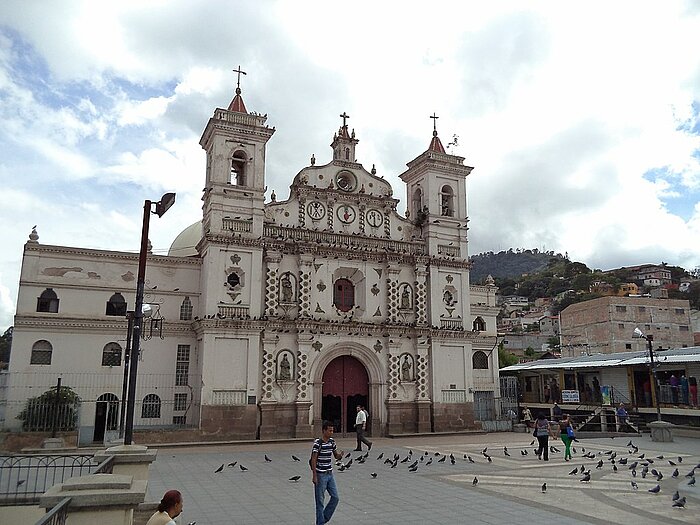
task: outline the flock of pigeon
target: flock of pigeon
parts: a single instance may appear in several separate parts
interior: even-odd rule
[[[639,487],[635,479],[638,475],[643,479],[649,477],[654,478],[658,483],[647,492],[654,494],[662,492],[661,482],[665,477],[661,470],[661,465],[674,467],[670,477],[676,479],[680,477],[679,465],[683,463],[681,455],[669,460],[662,455],[648,458],[646,453],[639,454],[639,448],[630,440],[627,445],[629,457],[620,457],[617,452],[612,450],[600,451],[596,454],[581,447],[581,458],[591,460],[599,459],[593,469],[602,471],[608,463],[616,474],[621,469],[628,470],[632,478],[630,482],[632,489],[636,491]],[[427,451],[415,457],[412,449],[409,449],[408,454],[403,458],[397,453],[385,456],[383,451],[375,459],[393,470],[401,464],[406,464],[407,471],[413,473],[434,463],[449,463],[454,466],[458,461],[454,454],[444,454],[437,452],[431,454]],[[363,464],[368,460],[370,451],[353,458],[349,451],[343,459],[336,462],[337,471],[342,472],[348,470],[355,464]],[[591,483],[591,469],[582,464],[568,472],[569,476],[580,476],[580,483]],[[676,490],[672,497],[672,507],[685,508],[688,500]],[[684,478],[688,478],[687,486],[694,486],[696,482],[695,474],[696,470],[700,471],[700,462],[689,470]],[[213,472],[220,473],[226,468],[234,468],[238,465],[240,471],[245,472],[249,469],[235,461],[220,466]],[[488,453],[488,447],[481,449],[481,455],[488,464],[493,462],[492,456]],[[478,463],[470,454],[464,454],[461,460],[474,464]],[[297,483],[303,476],[296,475],[289,478],[289,482]],[[549,449],[551,454],[561,453],[559,449],[550,444]],[[528,448],[520,449],[521,456],[529,456]],[[541,485],[541,493],[547,493],[547,482]],[[507,457],[511,456],[506,445],[502,454]],[[476,475],[472,482],[472,486],[478,485],[479,479]],[[291,455],[292,462],[301,462],[297,456]],[[377,472],[371,472],[370,477],[375,480],[378,476]],[[265,462],[272,462],[268,455],[264,455]],[[573,454],[578,454],[576,447],[572,447]],[[534,439],[529,446],[536,444]]]

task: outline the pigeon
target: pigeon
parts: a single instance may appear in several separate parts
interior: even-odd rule
[[[658,455],[660,456],[656,456],[656,459],[664,459],[664,456],[662,455]]]
[[[645,453],[642,453],[639,457],[638,455],[638,459],[644,459],[645,457]]]
[[[680,508],[684,508],[686,503],[686,498],[685,496],[681,498],[680,498],[674,502],[672,506],[675,507]]]
[[[289,479],[290,482],[298,482],[301,477],[300,475],[296,475],[290,478]]]
[[[680,497],[680,495],[678,491],[676,491],[673,496],[672,499],[672,501],[675,501],[679,499]]]
[[[485,455],[487,451],[488,447],[486,447],[482,450],[482,454],[484,454]]]
[[[692,477],[688,483],[688,486],[694,486],[696,482],[696,478],[694,477]]]
[[[454,463],[455,459],[454,455],[451,453],[449,456],[450,460]]]
[[[377,475],[377,474],[378,473],[374,472],[370,474],[373,479],[376,479]]]
[[[656,485],[656,486],[648,490],[648,492],[653,493],[655,494],[660,492],[661,488],[659,484]]]
[[[272,460],[266,455],[265,454],[264,458],[266,462],[272,462]]]
[[[430,465],[432,463],[433,459],[434,458],[430,458],[426,463],[426,466]]]
[[[568,475],[576,475],[578,472],[578,468],[574,468],[573,470],[568,473]]]
[[[399,462],[404,463],[405,463],[409,461],[410,460],[410,456],[408,456]]]
[[[237,463],[237,461],[236,461],[229,463],[227,466],[231,468],[235,467]]]
[[[476,486],[477,485],[479,481],[477,477],[475,476],[473,481],[472,484],[474,486]]]
[[[490,464],[492,461],[492,460],[491,456],[486,456],[487,459]]]
[[[690,471],[685,475],[685,477],[690,478],[694,477],[695,473],[695,469],[694,469]]]
[[[456,463],[456,461],[454,457],[450,459],[450,461],[452,465],[455,465]]]
[[[574,455],[575,454],[577,453],[576,447],[572,447],[572,451]]]
[[[18,487],[24,484],[26,480],[22,479],[20,480],[18,480],[16,486]]]
[[[672,460],[668,460],[668,463],[672,466],[676,466],[677,464],[673,461]]]
[[[530,444],[530,446],[534,445],[535,441],[534,439],[533,439]]]
[[[383,452],[375,459],[380,460],[383,458],[384,454]]]
[[[682,463],[683,459],[681,456],[679,456],[677,457],[678,463]]]
[[[243,472],[247,471],[248,469],[248,468],[244,466],[242,465],[243,464],[239,465],[240,470]]]
[[[638,466],[638,462],[636,461],[635,461],[627,468],[630,470],[634,470]]]
[[[596,466],[595,468],[598,469],[602,469],[603,465],[603,460],[600,460]]]
[[[618,467],[615,465],[613,465],[613,471],[616,472],[618,471]]]
[[[504,449],[504,455],[510,457],[510,455],[508,451]]]
[[[467,456],[468,461],[471,463],[475,463],[475,461],[470,457],[472,456]]]
[[[659,474],[659,472],[655,469],[651,469],[651,474],[654,476],[658,476]]]
[[[677,468],[675,469],[674,470],[672,474],[672,478],[677,478],[679,474],[679,472]]]
[[[632,440],[630,440],[626,446],[631,447],[633,447],[634,446]]]
[[[297,456],[293,455],[291,457],[295,462],[299,462],[300,460]]]
[[[344,459],[346,459],[350,457],[351,456],[351,452],[348,452],[344,457]],[[298,462],[298,459],[297,460]]]
[[[416,461],[415,461],[408,467],[409,469],[413,468],[417,468],[418,463],[419,463],[417,459]]]
[[[412,456],[413,452],[412,453],[412,449],[409,449],[409,456]]]
[[[626,458],[621,458],[618,462],[623,465],[626,465],[628,461],[628,459]]]
[[[217,473],[221,472],[224,468],[225,465],[223,464],[213,472]]]
[[[543,493],[546,493],[547,489],[547,485],[545,481],[545,484],[544,482],[541,488],[541,492]]]
[[[636,477],[637,476],[637,472],[636,470],[632,470],[631,473],[633,477]]]
[[[580,482],[590,482],[591,478],[590,473],[586,473],[580,480]]]
[[[413,472],[412,473],[417,471],[418,470],[418,466],[417,465],[414,467],[409,467],[408,470],[409,472]]]
[[[346,465],[345,463],[345,468],[348,469],[352,465],[353,461],[353,459],[350,459]]]
[[[637,490],[638,489],[638,485],[635,481],[631,481],[631,485],[634,490]]]
[[[443,456],[442,458],[437,461],[440,463],[446,462],[445,461],[447,457],[448,456]]]
[[[656,477],[657,481],[661,481],[664,477],[662,473],[660,471]]]

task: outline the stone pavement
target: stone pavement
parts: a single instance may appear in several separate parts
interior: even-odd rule
[[[562,453],[552,454],[549,462],[537,461],[529,434],[493,433],[482,434],[393,439],[377,438],[365,464],[354,463],[346,472],[334,471],[341,499],[332,524],[420,524],[457,523],[482,524],[521,523],[593,524],[622,523],[647,524],[700,523],[700,487],[689,487],[685,474],[700,462],[700,440],[679,437],[672,443],[653,443],[647,434],[632,439],[639,448],[638,454],[629,454],[628,437],[587,439],[577,443],[573,462],[564,462]],[[311,442],[161,448],[151,468],[148,500],[157,501],[167,489],[176,488],[184,494],[184,511],[178,522],[184,525],[196,519],[197,525],[250,524],[314,524],[314,500],[308,461]],[[663,473],[659,495],[647,491],[658,483],[650,473],[642,480],[640,465],[637,477],[633,478],[627,467],[618,463],[618,472],[614,472],[605,451],[617,451],[617,459],[628,457],[630,463],[643,453],[655,462],[648,466]],[[407,472],[408,461],[393,469],[376,458],[382,452],[386,458],[397,453],[403,458],[413,451],[412,461],[429,452],[416,473]],[[591,483],[581,483],[578,476],[569,476],[568,472],[582,464],[591,469]],[[677,490],[688,499],[686,509],[672,508],[672,493]],[[354,447],[354,439],[335,436],[340,449],[351,451]],[[438,463],[435,452],[456,456],[456,464]],[[680,454],[679,478],[673,479],[669,459],[677,463]],[[218,473],[213,472],[220,466],[235,461],[239,463]],[[490,464],[480,452],[485,446],[492,459]],[[297,484],[287,480],[294,474],[303,476]],[[584,450],[595,454],[595,459],[581,458]],[[638,490],[633,490],[629,482],[633,479],[639,484]],[[563,451],[562,442],[557,440],[550,443]],[[600,458],[605,461],[602,469],[594,468]],[[546,495],[541,492],[542,482],[548,482]],[[472,464],[462,457],[469,454],[476,463]],[[480,480],[477,486],[471,485],[475,475]],[[244,472],[238,468],[241,463],[250,470]],[[291,459],[292,453],[301,459],[299,463]],[[528,456],[522,456],[520,450],[528,450]],[[502,450],[508,446],[509,458]],[[265,453],[273,462],[264,461]],[[353,451],[352,459],[361,454]]]

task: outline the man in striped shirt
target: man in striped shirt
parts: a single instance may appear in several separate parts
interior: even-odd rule
[[[310,463],[312,471],[312,479],[315,489],[316,525],[323,525],[330,520],[339,502],[338,492],[332,472],[333,457],[340,460],[343,456],[343,451],[337,450],[335,441],[332,437],[334,430],[333,424],[327,420],[322,423],[323,436],[315,440],[313,445]],[[324,499],[327,490],[331,498],[324,509]]]

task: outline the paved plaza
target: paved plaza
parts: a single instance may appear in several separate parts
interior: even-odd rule
[[[551,455],[549,462],[539,461],[533,452],[531,434],[494,433],[395,439],[377,438],[365,464],[358,464],[359,452],[351,452],[354,464],[343,473],[334,468],[341,501],[331,523],[348,524],[468,523],[473,524],[534,523],[581,524],[632,523],[636,525],[666,523],[700,523],[700,486],[688,487],[687,473],[700,462],[700,440],[679,437],[672,443],[653,443],[647,435],[631,438],[640,451],[630,454],[629,437],[584,439],[577,443],[573,462],[563,461],[563,445],[559,440],[549,442],[562,451]],[[308,460],[312,442],[289,442],[218,446],[159,448],[157,460],[151,467],[148,500],[158,501],[165,490],[174,488],[182,491],[185,503],[181,525],[196,520],[197,525],[253,524],[314,524],[314,499]],[[658,483],[651,471],[643,480],[641,463],[650,458],[654,462],[648,465],[663,474],[658,495],[647,491]],[[591,472],[591,483],[581,483],[581,475],[568,475],[573,468],[583,466]],[[677,489],[687,500],[686,508],[672,508],[672,496]],[[402,461],[411,451],[412,459],[393,468],[383,462],[398,453]],[[354,448],[354,439],[335,436],[339,447],[348,452]],[[408,465],[426,453],[430,454],[419,461],[417,473],[408,472]],[[635,459],[640,463],[637,476],[633,478],[628,468]],[[609,459],[611,451],[616,454],[617,473]],[[673,468],[679,468],[679,478],[672,478]],[[301,475],[299,482],[290,482],[289,477]],[[492,463],[481,452],[486,447]],[[618,463],[624,457],[629,458],[628,465]],[[543,495],[541,487],[546,481],[548,490]],[[631,487],[632,479],[639,485],[637,491]],[[594,459],[582,457],[584,453],[596,455]],[[451,464],[449,454],[453,454],[457,462]],[[476,463],[463,459],[467,453]],[[601,458],[604,467],[595,469]],[[241,463],[249,470],[240,471]],[[292,454],[301,460],[295,463]],[[224,470],[214,473],[223,464]]]

